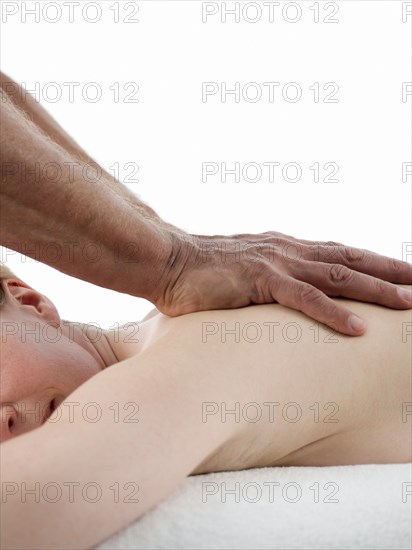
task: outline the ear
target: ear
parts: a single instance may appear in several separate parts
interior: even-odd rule
[[[51,322],[56,326],[60,326],[61,322],[59,314],[55,306],[48,298],[20,280],[19,279],[9,279],[3,280],[3,286],[7,295],[8,301],[18,306],[23,308],[27,311],[40,317],[46,322]]]

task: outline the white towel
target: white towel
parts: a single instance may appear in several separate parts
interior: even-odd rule
[[[412,517],[412,464],[394,464],[327,467],[283,467],[254,469],[236,472],[225,472],[189,477],[175,491],[171,496],[141,518],[100,545],[98,550],[159,549],[337,549],[412,549],[411,521]]]

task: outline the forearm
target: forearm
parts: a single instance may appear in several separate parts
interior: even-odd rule
[[[65,273],[104,287],[142,297],[155,301],[157,289],[155,285],[160,285],[162,276],[173,259],[173,242],[185,232],[161,224],[136,197],[133,202],[115,191],[112,180],[103,175],[96,182],[84,162],[74,157],[44,134],[5,98],[3,93],[1,105],[1,163],[2,167],[0,216],[1,224],[1,244],[47,264]]]
[[[133,208],[147,217],[157,221],[158,224],[166,228],[177,229],[171,224],[169,224],[160,218],[153,209],[141,201],[125,186],[121,183],[94,161],[90,155],[81,148],[78,144],[58,123],[42,106],[35,98],[20,85],[7,75],[0,71],[0,86],[15,107],[24,112],[27,117],[46,135],[77,161],[81,161],[82,165],[87,164],[95,165],[104,178],[105,185],[109,186]]]
[[[23,111],[28,116],[31,121],[54,141],[63,148],[71,155],[84,162],[92,162],[91,158],[63,129],[49,114],[35,98],[20,85],[7,75],[0,71],[0,86],[15,106]]]

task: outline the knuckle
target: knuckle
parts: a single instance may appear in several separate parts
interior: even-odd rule
[[[286,241],[283,234],[282,234],[275,232],[266,232],[259,235],[259,239],[261,242],[268,243],[276,244],[277,245]]]
[[[394,258],[389,258],[388,261],[388,267],[389,271],[394,272],[399,272],[401,269],[401,264],[399,261]]]
[[[365,251],[361,249],[359,249],[343,246],[342,250],[341,248],[341,253],[343,258],[346,263],[355,263],[361,261],[365,259]]]
[[[375,278],[375,290],[377,294],[383,294],[388,292],[388,284],[384,281],[381,279],[377,278],[376,280]]]
[[[323,302],[323,294],[321,291],[307,283],[299,285],[298,293],[302,301],[306,303],[314,304],[318,304]]]
[[[297,241],[297,239],[291,235],[286,234],[284,233],[278,232],[274,234],[277,237],[279,237],[285,241]]]
[[[338,264],[333,264],[329,269],[329,275],[331,282],[335,283],[344,284],[348,284],[353,280],[354,272],[346,266]]]

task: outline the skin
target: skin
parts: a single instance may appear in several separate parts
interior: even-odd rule
[[[172,319],[154,310],[142,322],[124,326],[118,333],[105,333],[118,362],[106,369],[87,342],[41,342],[39,355],[16,340],[3,342],[9,360],[2,360],[2,401],[13,396],[19,400],[49,399],[45,386],[66,397],[45,423],[16,437],[14,433],[2,444],[0,470],[3,486],[1,548],[91,548],[135,520],[167,496],[187,475],[268,466],[292,465],[296,466],[411,462],[412,350],[410,344],[412,321],[410,310],[396,311],[382,306],[344,300],[356,313],[365,316],[370,327],[362,339],[333,333],[326,326],[318,325],[303,314],[276,304],[237,309],[197,312]],[[33,290],[9,280],[7,287],[9,302],[2,313],[2,323],[11,319],[49,324],[60,322],[52,303]],[[81,488],[92,481],[102,489],[101,499],[90,505],[78,491],[71,502],[67,490],[53,504],[40,496],[38,500],[22,498],[22,482],[30,486],[54,483],[62,488],[75,481]],[[257,422],[248,422],[248,415],[222,417],[223,403],[232,410],[235,403],[249,404],[279,402],[274,422],[266,414]],[[238,339],[209,329],[221,328],[224,322],[230,330],[238,322],[243,329],[247,323],[264,328],[264,323],[276,323],[273,342],[266,336],[253,343],[254,331]],[[288,422],[279,412],[287,403],[297,403],[303,413],[298,422]],[[90,402],[97,403],[103,413],[98,422],[89,422],[83,412]],[[280,336],[288,325],[300,327],[302,337],[294,342],[294,330],[286,337]],[[139,498],[131,502],[123,488],[135,487]],[[16,375],[28,373],[32,376],[22,390]],[[123,491],[121,500],[113,499],[114,484]],[[205,413],[205,405],[216,404],[220,411]],[[312,406],[318,402],[320,418],[315,422]],[[24,360],[37,366],[32,373],[21,364]],[[137,413],[137,422],[128,422],[126,413]],[[70,394],[65,394],[86,376],[90,377]],[[120,415],[115,421],[113,404],[117,402]],[[331,412],[338,422],[324,421]],[[70,370],[68,377],[62,376],[61,370]],[[137,337],[129,328],[138,328]],[[66,406],[77,402],[75,410]],[[84,364],[79,372],[78,359]],[[5,421],[1,429],[9,430]]]
[[[40,426],[44,421],[45,415],[51,412],[50,402],[54,401],[53,407],[57,407],[61,402],[81,384],[118,360],[115,356],[109,355],[99,341],[91,342],[87,335],[79,326],[63,323],[53,303],[45,296],[19,280],[9,279],[4,286],[7,293],[7,302],[1,311],[2,342],[1,347],[1,386],[0,390],[2,413],[0,441],[4,441]],[[23,411],[28,412],[22,416]]]
[[[411,284],[412,266],[407,263],[333,241],[323,242],[299,239],[276,231],[268,231],[260,234],[210,235],[190,234],[163,220],[149,207],[95,163],[38,103],[7,75],[0,74],[0,105],[1,113],[0,158],[2,170],[0,192],[0,244],[45,263],[65,273],[106,288],[148,299],[163,313],[172,317],[197,311],[238,308],[253,304],[277,303],[302,312],[344,334],[362,335],[366,328],[348,309],[331,298],[339,296],[380,304],[397,309],[412,308],[412,296],[399,296],[397,284]],[[54,237],[54,243],[60,252],[54,261],[46,253],[51,233]],[[85,253],[91,245],[102,254],[97,262],[88,261]],[[100,177],[94,182],[84,176],[91,161]],[[46,166],[58,166],[61,172],[57,180],[45,170]],[[111,212],[111,216],[102,216],[101,212]]]

